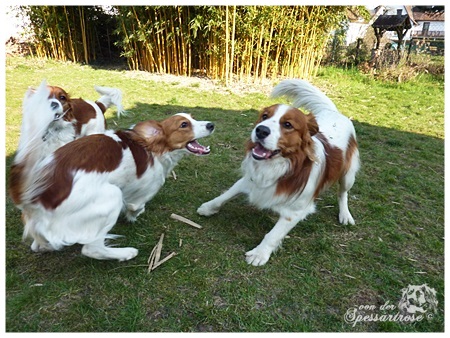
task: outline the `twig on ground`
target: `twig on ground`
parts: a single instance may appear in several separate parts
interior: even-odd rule
[[[184,217],[180,216],[176,214],[171,214],[171,218],[185,223],[194,227],[197,228],[201,229],[203,227],[198,224]]]
[[[165,262],[177,254],[175,253],[177,252],[173,252],[171,253],[167,256],[155,264],[152,268],[152,270],[156,269],[157,267],[161,265]]]
[[[163,235],[162,233],[158,242],[152,250],[147,262],[148,262],[148,273],[149,273],[177,254],[174,252],[171,253],[167,256],[161,260],[160,260],[162,248],[163,246],[164,232]]]

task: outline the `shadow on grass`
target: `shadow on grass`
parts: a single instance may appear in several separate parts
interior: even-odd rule
[[[121,217],[112,232],[127,236],[115,242],[119,246],[136,246],[141,252],[135,260],[124,263],[96,261],[81,256],[78,245],[56,253],[32,254],[28,245],[21,244],[22,225],[19,212],[12,204],[10,197],[6,197],[6,327],[9,331],[273,331],[443,331],[444,281],[444,141],[437,138],[375,126],[354,121],[361,153],[362,167],[350,196],[349,206],[357,224],[353,226],[340,226],[337,221],[337,202],[334,188],[320,197],[316,213],[293,229],[279,250],[263,268],[249,267],[244,261],[244,252],[255,247],[278,219],[275,214],[253,208],[241,197],[229,202],[218,215],[205,219],[196,214],[197,207],[230,187],[239,177],[240,164],[244,154],[243,148],[258,113],[254,110],[242,111],[200,107],[188,107],[137,103],[124,118],[108,118],[108,125],[126,128],[139,121],[149,119],[159,120],[178,112],[190,113],[197,119],[210,120],[216,124],[216,132],[203,142],[211,146],[212,154],[205,158],[186,156],[175,169],[177,179],[170,178],[135,224],[128,224]],[[398,301],[401,289],[410,284],[425,284],[437,289],[440,310],[433,320],[412,324],[366,322],[354,328],[344,322],[343,317],[347,309],[356,305],[382,305],[388,300],[394,303]],[[145,271],[147,257],[162,232],[166,234],[163,255],[176,250],[176,256],[150,275]],[[180,214],[203,225],[201,230],[194,229],[170,219],[170,213]],[[7,178],[12,156],[6,158]]]

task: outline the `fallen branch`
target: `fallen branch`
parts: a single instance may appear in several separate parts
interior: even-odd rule
[[[171,218],[185,223],[199,229],[200,229],[203,227],[198,224],[184,217],[180,216],[176,214],[171,214]]]

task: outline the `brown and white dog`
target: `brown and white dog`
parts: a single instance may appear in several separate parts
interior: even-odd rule
[[[57,100],[61,103],[63,110],[63,114],[56,114],[46,127],[42,137],[46,142],[44,146],[45,150],[43,154],[47,155],[63,145],[77,138],[96,133],[104,132],[106,129],[106,121],[104,114],[108,108],[114,105],[117,107],[117,115],[119,116],[124,113],[122,105],[122,94],[120,90],[115,88],[96,86],[93,88],[102,96],[95,102],[78,98],[71,98],[65,90],[57,86],[47,86],[50,91],[49,97]],[[37,90],[30,88],[27,92],[24,99],[24,106]]]
[[[62,119],[73,124],[76,138],[96,133],[105,131],[106,127],[106,121],[104,117],[105,112],[110,106],[115,105],[117,108],[117,115],[120,116],[124,111],[122,105],[122,94],[120,90],[116,88],[94,86],[95,90],[102,96],[94,102],[89,100],[85,100],[81,98],[71,98],[65,90],[57,86],[48,86],[50,90],[50,96],[60,101],[64,110]]]
[[[210,150],[198,143],[197,139],[210,135],[214,129],[214,125],[207,121],[197,121],[187,114],[178,114],[159,122],[151,120],[138,123],[132,129],[94,134],[77,139],[64,145],[42,160],[39,155],[39,148],[45,142],[40,135],[31,133],[40,130],[39,125],[29,125],[40,120],[35,117],[52,116],[64,113],[60,101],[49,97],[49,89],[43,84],[24,106],[24,112],[22,129],[28,129],[27,140],[19,142],[19,148],[11,170],[9,192],[16,206],[22,210],[24,224],[24,238],[30,237],[34,240],[31,246],[33,251],[57,250],[76,243],[82,244],[82,254],[97,259],[106,259],[129,260],[136,256],[138,252],[136,248],[114,248],[106,246],[105,240],[116,236],[108,234],[115,224],[122,209],[129,221],[134,221],[138,215],[144,211],[145,204],[157,193],[164,183],[167,175],[184,155],[190,153],[201,155],[209,154]]]
[[[200,206],[198,213],[207,217],[217,213],[222,205],[233,197],[241,193],[247,194],[250,202],[262,209],[271,209],[280,215],[278,222],[257,247],[246,253],[246,261],[255,266],[264,265],[273,253],[280,245],[283,239],[294,226],[315,211],[315,200],[321,191],[335,182],[339,182],[339,221],[343,224],[354,224],[354,220],[348,209],[348,192],[354,184],[356,174],[360,165],[355,132],[352,122],[340,113],[332,101],[321,91],[304,80],[285,80],[276,86],[272,93],[272,97],[286,96],[292,98],[296,107],[304,107],[313,114],[306,115],[296,108],[281,103],[266,108],[261,112],[255,127],[252,132],[246,156],[242,164],[243,177],[222,195]]]

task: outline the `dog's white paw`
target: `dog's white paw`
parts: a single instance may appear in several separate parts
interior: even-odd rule
[[[145,211],[145,207],[139,207],[141,208],[136,207],[132,204],[128,204],[127,206],[127,210],[125,216],[128,221],[133,223],[134,222],[136,221],[137,217]]]
[[[119,256],[118,259],[120,261],[126,261],[132,259],[137,256],[139,250],[131,247],[127,247],[125,248],[117,248],[114,250],[120,250]]]
[[[215,205],[211,202],[207,202],[203,204],[197,209],[197,213],[203,216],[210,216],[216,214],[219,210],[221,208],[214,206]]]
[[[350,224],[353,225],[355,224],[355,222],[352,216],[349,212],[340,212],[339,217],[339,222],[344,225]]]
[[[254,266],[261,266],[265,264],[269,259],[272,252],[273,251],[268,248],[260,245],[256,246],[253,250],[246,252],[246,262]]]
[[[54,251],[55,249],[47,242],[41,242],[37,240],[34,240],[31,246],[31,250],[35,252],[45,252]]]

